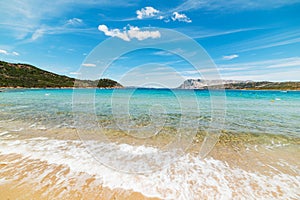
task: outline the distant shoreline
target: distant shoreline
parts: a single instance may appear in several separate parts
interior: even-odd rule
[[[44,90],[57,89],[101,89],[147,89],[152,90],[150,89],[161,90],[166,90],[164,89],[173,90],[204,90],[202,91],[209,90],[216,90],[235,91],[282,91],[286,92],[293,91],[300,91],[300,89],[264,89],[250,88],[242,89],[244,88],[239,89],[223,88],[204,88],[206,89],[198,88],[191,89],[177,88],[146,88],[138,87],[134,88],[130,87],[109,87],[105,88],[93,87],[0,87],[0,92],[2,92],[5,90],[27,90],[25,89],[35,90],[46,89]]]

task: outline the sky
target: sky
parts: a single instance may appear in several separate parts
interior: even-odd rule
[[[17,63],[27,63],[52,72],[78,78],[83,68],[87,68],[99,78],[107,77],[118,81],[128,86],[152,83],[161,84],[170,87],[178,85],[183,80],[190,78],[203,78],[197,67],[181,56],[194,53],[185,47],[185,43],[177,43],[169,40],[169,46],[173,47],[172,52],[161,49],[152,49],[147,47],[120,55],[108,66],[98,66],[102,63],[91,63],[91,53],[106,41],[114,40],[119,41],[121,45],[107,43],[110,47],[107,51],[112,53],[131,43],[147,44],[165,41],[172,37],[165,34],[163,30],[167,29],[184,35],[192,41],[196,41],[201,47],[198,51],[204,51],[215,64],[209,67],[216,67],[221,79],[239,80],[300,81],[300,0],[188,0],[184,1],[180,0],[130,0],[126,1],[116,0],[54,0],[50,1],[30,0],[2,0],[0,4],[0,60]],[[107,68],[103,73],[98,73],[100,68]],[[98,55],[99,59],[106,59]],[[208,67],[202,70],[209,71]],[[203,60],[199,59],[200,65]]]

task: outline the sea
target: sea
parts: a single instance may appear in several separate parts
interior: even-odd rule
[[[94,89],[3,89],[0,93],[0,199],[189,199],[300,199],[300,91],[211,90],[194,90],[135,88],[121,89]]]

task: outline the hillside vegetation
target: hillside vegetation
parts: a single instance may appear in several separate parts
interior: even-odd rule
[[[25,64],[16,64],[0,61],[0,87],[13,87],[36,88],[55,88],[70,87],[74,87],[75,79],[66,76],[60,75],[43,70],[31,65]],[[111,88],[118,87],[119,89],[122,85],[115,81],[108,79],[100,79],[99,81],[83,80],[76,80],[76,85],[82,87],[92,87]]]

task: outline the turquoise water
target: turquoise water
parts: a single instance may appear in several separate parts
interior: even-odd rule
[[[208,128],[211,121],[212,113],[212,100],[210,95],[221,96],[222,92],[213,94],[208,91],[202,90],[193,91],[189,90],[146,89],[122,89],[118,90],[86,89],[76,90],[76,93],[84,96],[95,97],[95,99],[83,98],[82,102],[74,94],[72,89],[31,89],[26,90],[10,90],[0,93],[0,120],[20,120],[33,123],[44,124],[47,128],[58,127],[74,127],[74,112],[89,112],[91,117],[95,114],[100,125],[104,127],[114,128],[122,126],[124,128],[128,122],[131,127],[149,126],[148,127],[158,122],[157,126],[178,127],[180,120],[185,119],[183,126],[198,126],[200,130]],[[285,92],[279,91],[233,91],[226,91],[225,106],[222,111],[226,111],[225,122],[220,129],[236,133],[276,134],[292,137],[300,137],[300,91],[294,91]]]

